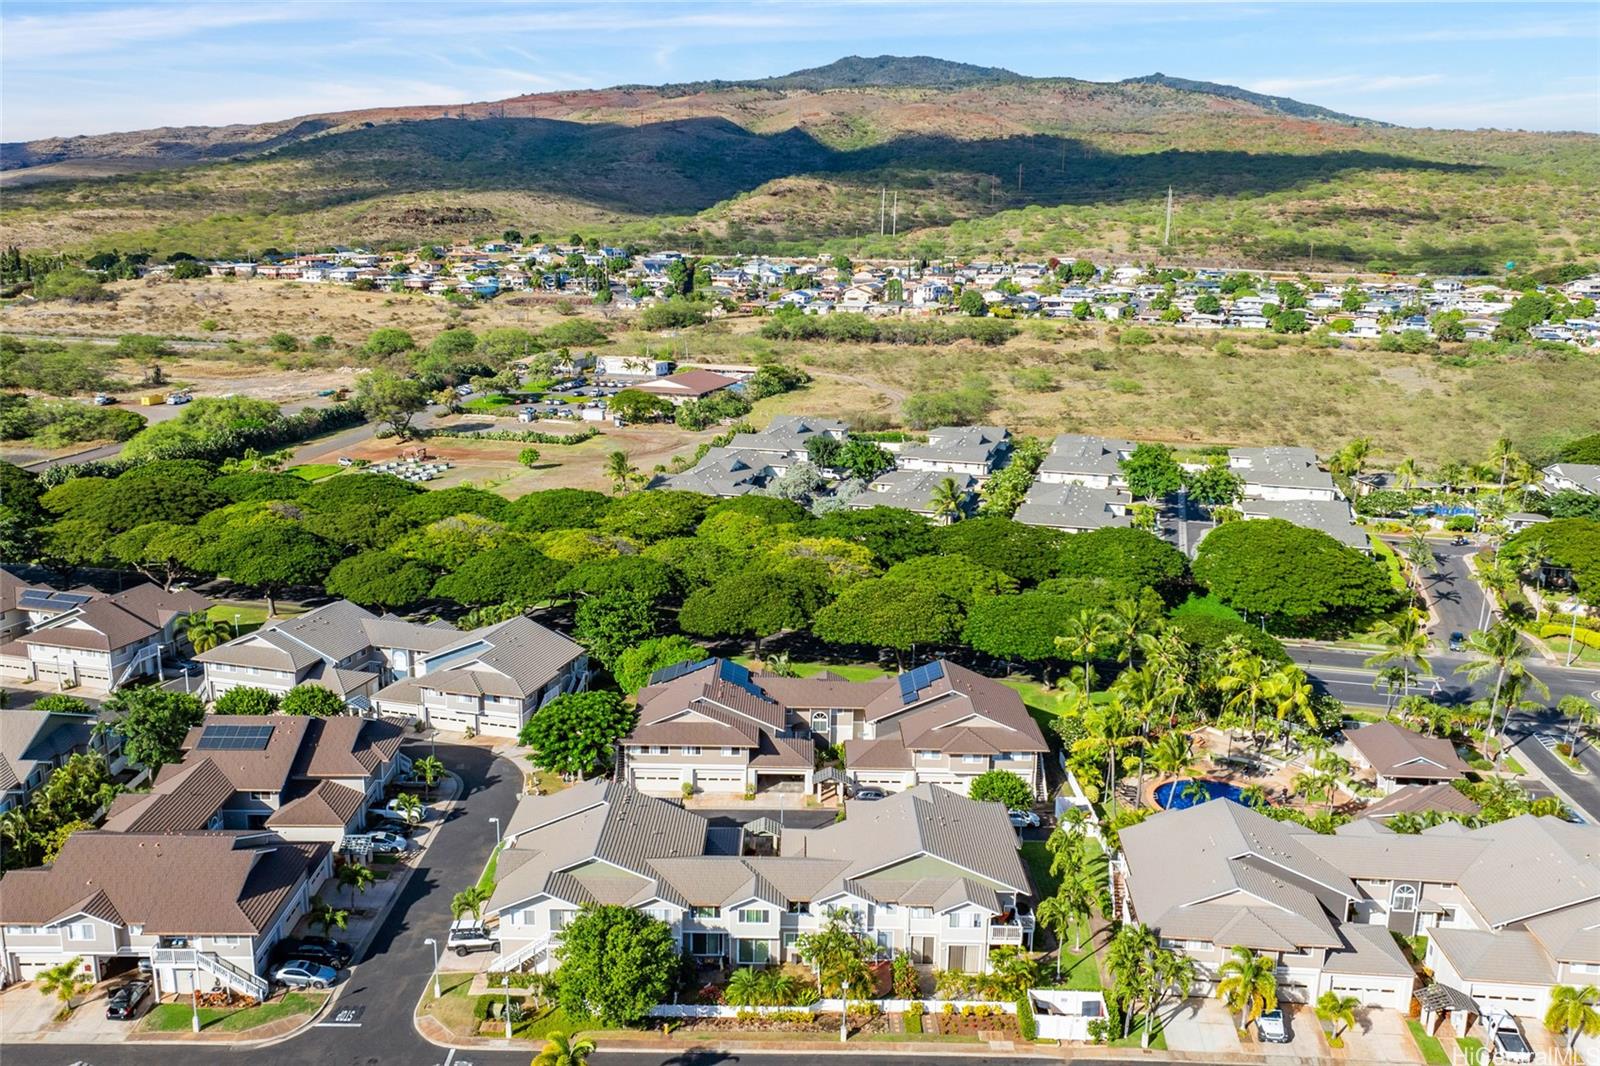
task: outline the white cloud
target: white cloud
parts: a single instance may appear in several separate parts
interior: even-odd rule
[[[102,10],[81,14],[22,15],[4,19],[3,47],[9,63],[118,51],[138,44],[176,39],[249,25],[293,21],[303,17],[303,10],[291,5],[145,7]]]
[[[1586,92],[1559,93],[1470,100],[1455,100],[1426,104],[1384,106],[1370,117],[1415,126],[1457,129],[1502,128],[1541,130],[1571,130],[1600,133],[1600,108],[1596,107],[1597,93],[1592,90]]]

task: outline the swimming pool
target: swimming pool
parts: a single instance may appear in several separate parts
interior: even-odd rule
[[[1186,788],[1189,782],[1185,780],[1166,782],[1155,789],[1155,800],[1162,809],[1185,809],[1195,805],[1196,799],[1187,793]],[[1251,806],[1244,801],[1242,791],[1239,787],[1224,781],[1200,778],[1194,781],[1203,787],[1209,799],[1226,799],[1242,805]]]

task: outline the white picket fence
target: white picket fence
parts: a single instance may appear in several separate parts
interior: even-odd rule
[[[840,999],[824,999],[810,1005],[747,1007],[694,1004],[659,1004],[650,1011],[650,1016],[665,1018],[732,1018],[744,1013],[768,1014],[798,1011],[814,1013],[838,1013],[843,1005]],[[971,1000],[939,1000],[930,998],[921,1000],[888,999],[876,1000],[850,1000],[852,1007],[859,1009],[863,1003],[871,1003],[887,1013],[901,1013],[912,1002],[921,1003],[928,1014],[942,1012],[945,1004],[950,1002],[958,1012],[966,1006],[996,1008],[1006,1014],[1014,1014],[1016,1010],[1015,1002],[998,1002]]]

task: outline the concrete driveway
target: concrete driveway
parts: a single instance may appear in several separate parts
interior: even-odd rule
[[[1237,1021],[1217,999],[1189,998],[1168,1019],[1164,1030],[1168,1048],[1174,1051],[1195,1052],[1219,1055],[1235,1055],[1242,1051],[1235,1026]]]
[[[1356,1013],[1356,1024],[1344,1032],[1345,1049],[1342,1057],[1346,1060],[1406,1063],[1420,1061],[1419,1051],[1407,1027],[1405,1019],[1399,1012],[1377,1008],[1367,1008]]]

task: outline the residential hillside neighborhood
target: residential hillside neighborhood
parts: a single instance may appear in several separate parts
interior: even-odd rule
[[[1419,276],[1314,281],[1305,275],[1231,271],[1220,268],[1174,269],[1092,261],[852,262],[845,257],[699,256],[684,251],[604,246],[597,241],[569,244],[532,241],[484,240],[381,253],[357,248],[264,256],[258,261],[202,261],[189,257],[134,264],[138,276],[187,278],[209,276],[423,293],[460,300],[489,300],[503,293],[534,292],[629,310],[688,296],[713,301],[712,316],[740,310],[771,314],[901,316],[956,314],[975,317],[1093,319],[1206,330],[1235,329],[1296,333],[1320,326],[1353,338],[1413,333],[1446,340],[1527,339],[1600,346],[1600,322],[1593,305],[1600,296],[1600,275],[1589,275],[1526,292],[1485,279]]]

